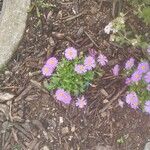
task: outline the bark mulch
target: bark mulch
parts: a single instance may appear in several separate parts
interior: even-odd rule
[[[112,76],[111,69],[116,63],[123,64],[126,59],[132,56],[138,59],[141,57],[141,53],[128,47],[120,47],[119,45],[109,42],[109,38],[103,31],[104,27],[112,20],[111,13],[111,4],[108,2],[104,2],[100,8],[100,2],[95,0],[62,1],[56,0],[49,0],[49,2],[55,6],[49,10],[47,9],[41,10],[43,15],[41,18],[42,24],[37,27],[38,19],[35,12],[29,13],[28,21],[24,37],[19,46],[16,53],[5,69],[0,75],[0,92],[7,92],[15,95],[12,100],[1,103],[0,106],[2,110],[9,120],[0,111],[0,149],[5,150],[28,150],[26,149],[37,150],[46,145],[51,150],[101,150],[101,146],[105,146],[109,149],[120,150],[143,150],[145,144],[150,138],[150,117],[139,110],[136,111],[130,108],[126,104],[122,109],[118,104],[118,100],[123,99],[126,91],[126,87],[124,81],[121,77],[115,78]],[[43,87],[43,82],[45,79],[41,76],[40,70],[47,58],[54,55],[59,58],[61,53],[68,45],[77,48],[80,52],[88,53],[88,49],[94,48],[97,52],[101,51],[109,58],[109,63],[107,67],[103,68],[105,72],[104,76],[96,78],[92,84],[92,85],[85,94],[88,101],[87,107],[85,109],[81,110],[75,107],[74,102],[69,106],[65,106],[55,101],[55,100]]]

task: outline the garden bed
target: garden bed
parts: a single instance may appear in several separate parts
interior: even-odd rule
[[[117,101],[125,99],[125,92],[127,90],[123,76],[114,77],[111,70],[114,65],[121,64],[122,69],[125,61],[133,56],[137,61],[144,57],[141,51],[128,46],[122,46],[109,42],[109,36],[104,33],[105,26],[113,19],[111,15],[111,4],[105,1],[102,6],[97,1],[83,0],[77,2],[71,1],[66,2],[49,0],[51,4],[51,9],[44,9],[42,16],[38,18],[34,10],[29,15],[26,30],[24,37],[19,46],[15,55],[6,67],[5,71],[0,74],[0,93],[5,92],[15,95],[10,102],[3,102],[2,104],[9,106],[10,120],[7,122],[4,116],[0,113],[0,130],[6,131],[0,134],[1,149],[8,150],[17,148],[37,150],[44,146],[48,146],[50,150],[101,150],[102,146],[106,147],[111,150],[143,150],[145,145],[150,137],[150,117],[141,111],[132,109],[125,104],[122,109]],[[41,73],[41,69],[48,58],[52,56],[60,58],[62,53],[69,46],[73,46],[80,52],[87,54],[89,49],[95,49],[98,53],[101,52],[106,55],[109,61],[107,66],[103,67],[104,73],[102,77],[95,78],[92,84],[84,95],[87,100],[87,106],[83,109],[79,109],[72,103],[68,106],[58,103],[54,98],[43,86],[44,78]],[[139,19],[134,19],[135,27],[139,32],[147,32],[147,27],[141,30],[141,26],[138,23]],[[131,21],[135,16],[131,16]]]

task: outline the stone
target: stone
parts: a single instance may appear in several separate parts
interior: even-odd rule
[[[49,150],[48,146],[45,146],[40,149],[41,150]]]
[[[14,99],[14,95],[9,93],[6,93],[2,92],[4,93],[0,92],[0,102],[4,102],[12,99],[13,97]]]
[[[146,144],[144,150],[150,150],[150,142],[149,142],[147,143]]]
[[[67,134],[68,132],[69,134],[69,128],[67,127],[63,127],[62,130],[61,130],[63,135]]]
[[[16,50],[19,43],[23,36],[26,25],[27,16],[30,4],[30,0],[4,0],[3,3],[2,11],[0,17],[0,69],[6,64],[13,54],[15,50]]]

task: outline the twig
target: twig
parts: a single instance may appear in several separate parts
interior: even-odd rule
[[[12,137],[12,132],[11,132],[8,139],[7,140],[4,146],[3,148],[2,146],[2,150],[6,150],[8,145],[9,145],[10,142]]]
[[[127,87],[125,86],[119,93],[112,98],[108,104],[99,111],[99,113],[103,113],[116,99],[124,92],[126,91]]]
[[[63,21],[66,22],[67,22],[75,19],[83,15],[84,14],[86,13],[84,12],[82,12],[74,16],[70,16],[72,17],[66,19],[66,20]]]
[[[25,129],[20,126],[16,124],[14,124],[14,127],[25,135],[27,138],[31,139],[33,138],[29,135],[31,134],[29,133],[25,130],[23,130]]]
[[[99,47],[89,34],[85,31],[84,32],[94,45],[99,49]]]
[[[38,82],[34,80],[30,80],[30,81],[34,86],[38,88],[42,91],[48,94],[48,91],[43,88],[45,87],[42,87],[41,83]]]
[[[74,44],[75,46],[80,47],[76,42],[75,43],[71,37],[67,36],[66,39],[70,42]]]
[[[24,91],[23,89],[23,91],[19,96],[15,98],[14,102],[18,101],[24,97],[32,88],[30,84]]]

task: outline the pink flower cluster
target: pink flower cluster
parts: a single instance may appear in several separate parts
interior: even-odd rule
[[[83,74],[90,70],[91,70],[96,67],[96,63],[95,58],[97,53],[96,52],[94,49],[90,49],[92,50],[89,50],[89,54],[90,54],[89,56],[85,57],[84,63],[83,64],[79,64],[75,66],[75,71],[79,74]],[[66,49],[65,52],[65,56],[67,60],[72,60],[76,58],[77,56],[77,50],[75,48],[71,47],[70,47]],[[108,60],[103,54],[99,54],[98,59],[97,58],[98,63],[102,66],[105,66],[107,64]]]
[[[72,99],[72,98],[69,92],[67,92],[63,89],[58,89],[55,94],[56,99],[61,102],[63,102],[65,104],[70,104],[70,103]],[[86,107],[87,101],[83,95],[82,97],[78,98],[77,99],[77,100],[75,104],[76,106],[80,108],[84,108],[85,105]]]
[[[126,103],[130,105],[132,109],[133,108],[135,109],[138,108],[139,101],[138,97],[136,93],[132,91],[133,92],[128,93],[126,97]]]
[[[55,68],[57,67],[58,61],[55,57],[52,57],[48,59],[46,63],[42,68],[42,73],[43,75],[48,77],[51,76],[54,71]]]
[[[126,80],[126,84],[129,85],[133,83],[137,83],[143,79],[147,84],[150,83],[150,66],[148,62],[146,61],[142,61],[144,62],[139,63],[137,68],[133,73],[130,78],[127,78]]]
[[[133,83],[138,84],[140,80],[144,81],[147,86],[145,90],[150,91],[150,66],[148,62],[147,61],[143,61],[139,63],[137,68],[133,73],[131,76],[132,77],[128,77],[125,82],[128,85],[135,84]],[[133,91],[129,92],[126,96],[126,103],[128,103],[132,108],[137,109],[139,104],[140,104],[140,103],[137,95],[138,94]],[[132,68],[134,65],[134,59],[131,59],[127,61],[125,67],[126,65],[125,69],[128,70],[132,69]],[[150,100],[146,100],[144,107],[145,112],[149,113],[150,115]]]
[[[92,50],[89,50],[89,55],[85,57],[83,64],[76,64],[74,68],[74,71],[78,74],[85,74],[86,72],[91,70],[95,68],[96,66],[96,60],[95,60],[97,53],[94,49],[90,49]],[[50,77],[53,73],[58,64],[58,60],[54,57],[50,57],[42,68],[42,74],[47,77]],[[60,88],[56,90],[55,96],[57,100],[65,104],[70,104],[72,99],[70,93],[61,88]],[[76,49],[72,47],[68,47],[65,51],[64,53],[65,57],[68,61],[72,61],[72,60],[76,59],[77,55],[77,51]],[[82,97],[77,98],[75,105],[80,108],[84,108],[85,105],[86,107],[87,101],[84,96],[80,96]],[[102,54],[99,54],[98,58],[97,56],[97,61],[101,66],[105,66],[108,62],[108,61],[107,57]]]

